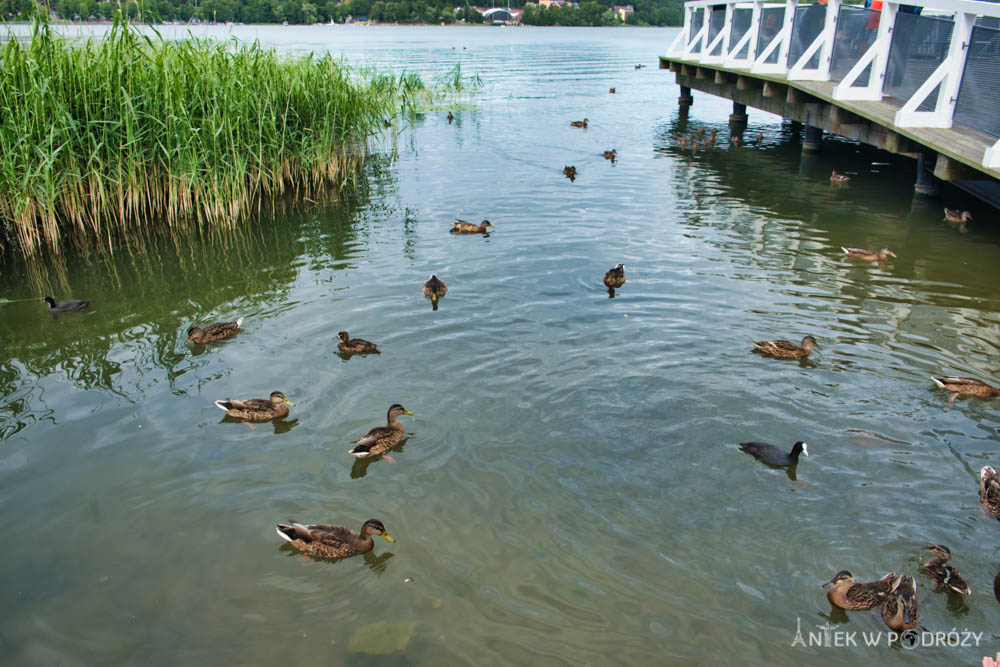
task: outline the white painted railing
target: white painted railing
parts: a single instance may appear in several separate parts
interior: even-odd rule
[[[759,73],[785,76],[787,80],[830,81],[831,65],[842,1],[827,0],[822,30],[794,62],[788,62],[798,1],[787,0],[783,3],[766,3],[762,0],[695,0],[685,3],[683,28],[668,49],[668,57]],[[1000,17],[1000,4],[970,0],[912,0],[906,4],[921,7],[924,15],[953,19],[954,23],[947,54],[943,61],[896,113],[893,125],[899,128],[916,127],[948,128],[952,126],[973,28],[978,17]],[[901,3],[884,2],[875,39],[833,90],[833,100],[865,100],[878,101],[882,99],[893,33]],[[770,36],[761,39],[765,9],[784,8],[782,25]],[[730,40],[737,10],[751,10],[750,26],[739,40]],[[1000,140],[984,153],[983,166],[1000,169]],[[712,13],[725,10],[725,19],[719,32],[710,38]],[[936,89],[937,93],[933,111],[919,110]],[[867,85],[854,84],[870,66]]]

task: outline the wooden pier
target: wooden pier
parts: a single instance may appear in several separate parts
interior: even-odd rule
[[[913,6],[885,2],[880,12],[831,0],[824,5],[798,5],[795,0],[780,4],[731,0],[722,3],[699,0],[685,4],[685,26],[659,65],[674,72],[681,91],[679,102],[684,108],[693,104],[692,89],[733,100],[732,122],[737,129],[746,123],[746,107],[761,109],[806,125],[805,150],[819,150],[823,132],[829,132],[920,160],[916,189],[924,194],[936,194],[935,178],[943,180],[1000,180],[1000,97],[993,96],[1000,88],[1000,30],[989,26],[1000,23],[1000,5],[969,0],[932,0]],[[894,88],[886,85],[887,77],[898,83]],[[923,8],[918,16],[912,7]]]

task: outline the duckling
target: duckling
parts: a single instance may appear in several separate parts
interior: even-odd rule
[[[741,136],[737,134],[731,136],[730,141],[732,146],[738,147],[744,142]]]
[[[897,577],[881,608],[881,615],[883,620],[890,629],[898,633],[907,630],[911,630],[917,627],[919,620],[918,600],[916,595],[915,582],[912,576],[903,574]]]
[[[683,137],[681,137],[678,141],[678,146],[683,149],[687,147],[688,143],[688,142],[687,138]]]
[[[569,124],[574,127],[578,127],[587,128],[588,124],[588,119],[586,118],[585,117],[583,121],[573,121]]]
[[[605,286],[609,288],[617,288],[622,286],[626,280],[624,269],[624,264],[618,263],[615,267],[607,271],[603,279]]]
[[[338,333],[339,340],[338,345],[338,349],[343,352],[355,354],[380,354],[376,344],[360,338],[350,339],[348,332],[342,331]]]
[[[387,532],[382,522],[376,519],[369,519],[363,524],[360,535],[343,526],[326,524],[304,525],[291,520],[289,524],[278,524],[276,530],[279,536],[300,551],[309,555],[328,558],[343,558],[370,552],[374,546],[373,535],[378,535],[392,544],[396,541]]]
[[[889,593],[897,577],[896,572],[891,572],[878,580],[870,582],[855,582],[853,575],[848,571],[844,570],[839,572],[828,582],[822,585],[830,587],[826,594],[829,602],[835,606],[845,610],[854,611],[859,611],[871,609],[884,601]]]
[[[851,178],[834,170],[833,170],[829,179],[831,184],[835,184],[840,185],[848,183],[851,179]]]
[[[980,494],[980,499],[983,506],[991,515],[1000,520],[1000,478],[996,469],[990,466],[985,466],[981,469]]]
[[[358,458],[367,458],[380,455],[387,452],[401,440],[404,433],[403,426],[396,420],[399,415],[414,415],[399,404],[393,404],[389,409],[387,415],[387,425],[372,428],[356,442],[356,446],[348,452]]]
[[[490,221],[484,219],[479,225],[459,219],[456,219],[450,232],[452,233],[467,234],[487,234],[487,228],[495,228]]]
[[[714,147],[716,139],[717,130],[713,128],[709,137],[705,141],[704,145],[706,148],[710,148]]]
[[[994,387],[980,380],[966,377],[932,377],[932,379],[938,387],[943,388],[954,393],[949,402],[953,403],[959,394],[965,394],[983,398],[991,398],[1000,395],[1000,389]]]
[[[934,591],[938,590],[943,587],[964,595],[972,594],[968,585],[957,571],[952,566],[944,564],[952,557],[950,551],[945,545],[931,545],[923,549],[928,552],[933,553],[934,557],[923,563],[921,569],[934,583]]]
[[[703,127],[699,127],[696,132],[697,137],[699,138],[703,137],[705,132],[705,128]]]
[[[90,306],[90,300],[68,299],[57,302],[50,296],[46,296],[43,301],[48,305],[49,312],[71,312],[81,310]]]
[[[614,163],[616,159],[617,153],[616,149],[613,149],[609,151],[603,151],[602,156],[607,159]]]
[[[757,350],[774,357],[783,358],[801,358],[806,357],[811,353],[813,349],[821,349],[818,345],[817,341],[810,335],[806,335],[801,341],[801,345],[797,345],[787,340],[751,341]]]
[[[222,340],[233,336],[237,334],[244,318],[240,317],[236,321],[226,322],[218,322],[211,324],[204,328],[193,326],[188,329],[188,335],[187,342],[192,342],[196,344],[203,344]]]
[[[854,247],[843,247],[841,248],[849,258],[875,262],[887,260],[889,256],[895,257],[897,256],[892,250],[887,247],[883,247],[880,251],[876,252],[866,248]]]
[[[431,299],[434,304],[436,305],[439,299],[444,297],[447,292],[447,287],[445,283],[434,275],[432,275],[425,283],[423,287],[423,294]]]
[[[969,221],[973,220],[973,217],[969,211],[964,211],[957,209],[952,209],[944,208],[945,220],[955,223],[964,224]]]
[[[748,442],[740,443],[741,450],[770,466],[787,468],[797,466],[799,456],[802,452],[808,457],[807,443],[798,440],[793,446],[789,453],[774,445],[760,442]]]
[[[574,166],[564,166],[563,174],[573,182],[577,175],[577,168]]]
[[[228,415],[246,421],[265,421],[282,418],[288,415],[289,411],[287,406],[294,406],[281,391],[273,391],[268,399],[261,399],[257,398],[241,400],[229,399],[215,401],[214,404]]]
[[[615,94],[616,92],[616,88],[614,87],[609,88],[609,94]]]
[[[451,111],[449,111],[447,115],[447,118],[449,125],[453,122],[455,117]]]
[[[755,140],[755,144],[759,146],[763,142],[764,138],[764,137],[763,133],[758,133]]]

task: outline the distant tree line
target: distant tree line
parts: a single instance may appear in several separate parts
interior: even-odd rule
[[[65,20],[109,19],[122,3],[130,18],[152,21],[225,21],[261,24],[272,23],[309,24],[317,22],[343,22],[349,17],[385,22],[426,24],[451,23],[464,20],[469,23],[480,23],[483,19],[482,14],[470,5],[456,7],[457,0],[262,0],[127,0],[127,4],[108,0],[50,0],[49,9]],[[613,25],[621,23],[611,10],[615,0],[586,0],[577,6],[545,7],[534,5],[524,6],[524,0],[511,0],[510,8],[525,8],[522,22],[533,25],[592,26]],[[633,25],[679,25],[682,21],[682,0],[637,0],[632,3],[636,12],[627,17],[626,23]],[[35,0],[0,0],[0,17],[10,20],[28,19]]]

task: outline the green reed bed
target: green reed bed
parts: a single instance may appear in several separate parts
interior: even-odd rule
[[[9,40],[0,51],[0,223],[5,229],[0,244],[13,242],[27,255],[47,247],[57,252],[62,241],[78,232],[110,242],[115,234],[155,226],[197,223],[230,225],[268,201],[290,193],[305,198],[344,183],[363,154],[367,138],[420,82],[367,73],[355,75],[332,57],[285,58],[258,46],[193,40],[176,42],[146,37],[119,21],[105,39],[75,44],[52,34],[44,20],[35,23],[31,41]]]

